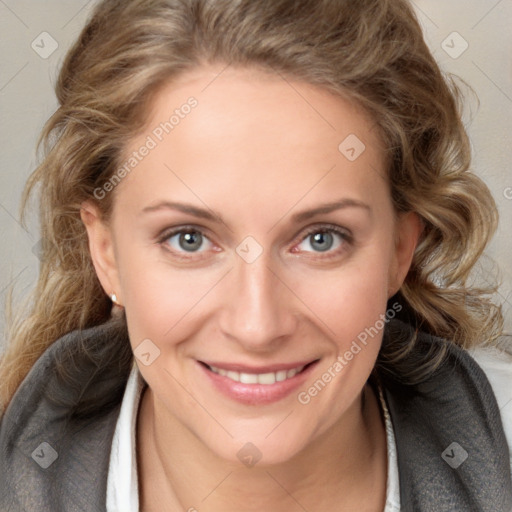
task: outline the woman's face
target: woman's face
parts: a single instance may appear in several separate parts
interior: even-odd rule
[[[155,413],[162,421],[181,426],[215,454],[235,462],[247,452],[270,464],[290,459],[336,425],[360,413],[361,392],[374,365],[381,343],[387,300],[399,288],[408,269],[419,232],[417,217],[410,214],[395,219],[385,174],[384,151],[375,126],[353,103],[336,97],[322,89],[253,70],[203,66],[162,89],[156,97],[146,130],[127,146],[123,160],[127,162],[113,193],[108,185],[96,194],[116,193],[111,224],[103,225],[90,203],[82,216],[89,230],[93,260],[103,287],[125,307],[130,339],[138,365],[153,394]],[[293,377],[293,370],[307,366]]]

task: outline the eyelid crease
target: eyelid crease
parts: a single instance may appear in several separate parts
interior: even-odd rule
[[[305,228],[306,232],[302,239],[306,238],[309,234],[320,232],[326,232],[333,231],[351,240],[353,239],[353,235],[351,230],[334,224],[326,223],[322,223],[314,225]]]

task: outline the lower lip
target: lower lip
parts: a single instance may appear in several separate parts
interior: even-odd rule
[[[303,384],[319,361],[315,361],[301,372],[292,377],[279,382],[267,385],[261,384],[245,384],[213,372],[201,363],[197,363],[202,371],[209,379],[216,389],[226,396],[241,403],[248,405],[260,405],[274,403],[286,397]]]

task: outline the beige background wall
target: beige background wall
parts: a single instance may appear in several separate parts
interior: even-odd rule
[[[0,186],[0,307],[5,301],[6,289],[15,282],[17,297],[27,292],[35,281],[38,269],[37,244],[39,239],[35,215],[30,221],[28,230],[23,230],[18,221],[19,200],[23,184],[36,163],[35,152],[36,139],[45,121],[56,107],[53,89],[57,70],[67,49],[78,34],[95,2],[72,0],[0,0],[0,111],[1,115],[0,134],[1,157]],[[512,332],[512,33],[512,2],[508,0],[415,0],[415,5],[431,49],[443,68],[460,76],[474,88],[480,100],[480,107],[474,104],[467,118],[474,154],[474,167],[491,189],[498,203],[501,216],[500,228],[486,254],[498,262],[503,282],[497,298],[504,306],[507,331]],[[0,346],[3,340],[4,318],[0,314]]]

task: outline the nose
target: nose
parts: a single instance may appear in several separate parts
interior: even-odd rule
[[[265,352],[274,350],[276,344],[280,343],[292,334],[296,328],[297,318],[296,310],[297,300],[293,293],[286,285],[276,270],[271,267],[268,255],[264,252],[254,262],[248,263],[236,255],[235,266],[228,276],[223,288],[224,297],[222,310],[220,314],[220,329],[223,334],[239,343],[247,351]]]

